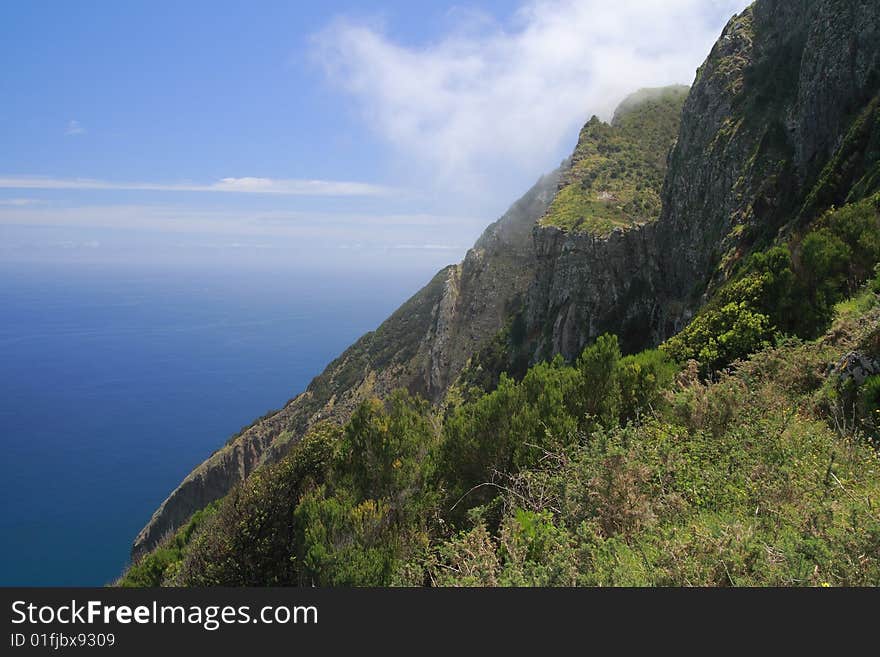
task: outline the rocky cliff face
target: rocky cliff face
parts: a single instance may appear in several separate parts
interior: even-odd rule
[[[649,344],[658,342],[673,329],[666,325],[671,314],[658,303],[653,291],[660,286],[658,257],[655,226],[648,225],[631,230],[617,230],[605,237],[584,233],[570,233],[553,226],[536,228],[534,236],[538,261],[538,272],[527,297],[527,324],[535,337],[532,360],[538,361],[560,353],[569,360],[575,359],[589,342],[606,332],[617,333],[624,351],[635,351]]]
[[[823,209],[806,205],[828,163],[843,159],[842,168],[826,178],[842,178],[825,195],[824,206],[844,201],[843,193],[862,176],[871,175],[869,157],[849,167],[855,156],[844,152],[848,136],[880,90],[880,9],[875,1],[841,0],[761,0],[731,19],[697,76],[682,109],[680,129],[668,159],[668,169],[662,191],[662,211],[656,223],[619,228],[607,236],[562,229],[545,220],[535,231],[539,272],[528,296],[529,327],[536,336],[535,360],[557,352],[573,359],[588,342],[607,330],[617,333],[629,351],[655,344],[681,329],[709,294],[724,281],[741,258],[759,244],[765,244],[805,212]]]
[[[697,76],[697,80],[683,110],[682,129],[671,157],[664,195],[664,210],[658,237],[662,246],[665,292],[694,306],[705,292],[708,283],[722,278],[750,246],[771,237],[797,214],[825,164],[832,159],[856,117],[880,87],[880,13],[876,2],[851,0],[760,1],[731,20]],[[679,246],[672,254],[666,249]]]
[[[880,12],[876,0],[761,0],[730,21],[701,69],[672,127],[662,120],[648,143],[639,141],[642,128],[626,129],[644,98],[626,102],[610,127],[593,121],[585,129],[571,162],[559,172],[544,178],[496,224],[490,227],[461,264],[445,269],[373,333],[364,336],[282,410],[256,423],[194,470],[166,500],[134,542],[133,557],[149,549],[196,510],[223,495],[263,462],[276,460],[310,425],[323,418],[343,420],[362,399],[404,386],[437,402],[474,353],[489,341],[522,307],[534,361],[558,353],[573,359],[587,343],[605,331],[617,333],[628,351],[655,344],[683,327],[710,292],[725,281],[740,260],[806,214],[843,201],[844,190],[877,176],[880,147]],[[673,147],[665,161],[663,140]]]
[[[532,225],[545,213],[558,187],[558,171],[545,176],[496,223],[487,228],[463,262],[440,271],[433,280],[386,320],[377,330],[362,337],[311,383],[305,392],[288,403],[283,409],[256,422],[197,467],[165,500],[135,539],[132,549],[133,560],[151,549],[165,536],[179,527],[197,510],[224,496],[261,464],[278,460],[314,423],[323,420],[345,421],[360,401],[373,395],[381,397],[401,387],[437,402],[471,356],[506,324],[513,308],[518,306],[535,274],[535,259],[531,238]]]
[[[617,333],[625,350],[635,350],[660,339],[672,328],[667,326],[652,292],[660,285],[655,223],[661,214],[661,194],[666,172],[667,156],[679,131],[681,110],[689,89],[685,86],[642,90],[622,101],[610,125],[594,117],[584,126],[570,163],[563,171],[558,195],[533,232],[538,269],[527,298],[527,324],[534,339],[532,348],[534,361],[560,354],[572,360],[590,340],[606,332]]]

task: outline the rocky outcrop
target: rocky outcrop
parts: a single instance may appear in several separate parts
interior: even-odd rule
[[[858,351],[853,351],[846,354],[834,365],[829,368],[829,376],[837,379],[838,385],[850,383],[860,387],[870,377],[880,374],[880,362],[868,355]]]
[[[653,297],[652,292],[657,286],[658,267],[654,226],[649,225],[633,230],[616,230],[606,237],[567,232],[554,227],[536,228],[534,236],[538,261],[538,273],[529,293],[527,323],[538,336],[533,360],[541,360],[559,353],[572,361],[590,340],[606,332],[616,332],[625,350],[635,351],[647,342],[658,342],[668,331],[666,314]]]
[[[678,133],[681,109],[687,94],[687,86],[640,90],[622,101],[609,125],[594,117],[582,129],[573,156],[562,173],[559,195],[533,232],[538,267],[526,301],[526,321],[533,339],[533,362],[559,354],[573,360],[588,342],[604,332],[616,332],[624,348],[632,351],[659,340],[674,329],[668,307],[658,304],[653,291],[661,287],[656,222],[660,214],[660,199],[668,154]],[[654,211],[637,217],[631,213],[634,205],[644,212],[654,207]],[[607,232],[609,222],[599,218],[616,217],[617,226]],[[560,204],[559,198],[582,199],[580,203]],[[571,207],[583,214],[572,222]],[[635,203],[624,204],[623,198],[629,196]],[[655,197],[656,204],[644,202]]]
[[[880,82],[880,48],[880,8],[875,0],[828,2],[816,7],[809,3],[801,19],[805,24],[802,29],[806,39],[797,80],[797,93],[788,122],[792,129],[798,170],[803,178],[815,176],[838,145],[838,137],[846,128],[854,116],[877,92]],[[758,5],[759,16],[773,13]]]
[[[876,2],[851,0],[767,0],[757,3],[731,20],[704,65],[683,110],[682,129],[670,159],[659,238],[666,256],[663,261],[667,294],[686,299],[693,307],[717,279],[722,278],[751,244],[770,238],[793,217],[860,110],[880,88],[880,14]]]
[[[460,264],[440,271],[432,281],[394,313],[377,330],[362,337],[312,381],[306,391],[277,412],[256,422],[201,464],[168,496],[133,542],[132,556],[135,560],[188,520],[191,514],[222,497],[263,463],[277,461],[312,425],[321,420],[345,421],[361,401],[370,396],[382,397],[401,387],[437,402],[470,358],[506,324],[512,308],[520,302],[535,274],[535,259],[531,241],[531,228],[546,210],[558,186],[558,172],[545,176],[499,220],[488,228]]]

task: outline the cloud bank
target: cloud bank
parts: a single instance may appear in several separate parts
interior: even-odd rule
[[[340,18],[314,37],[314,55],[330,80],[352,97],[369,125],[396,149],[408,166],[415,165],[442,186],[461,188],[464,183],[486,192],[519,171],[532,175],[557,164],[556,158],[570,150],[572,135],[593,113],[608,120],[619,100],[639,88],[690,82],[729,17],[749,4],[744,0],[535,0],[523,4],[504,25],[486,16],[467,11],[450,14],[453,25],[440,39],[423,46],[401,45],[374,23]]]

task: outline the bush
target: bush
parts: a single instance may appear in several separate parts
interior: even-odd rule
[[[297,506],[294,519],[301,535],[301,566],[303,583],[312,586],[380,586],[389,584],[397,561],[395,531],[389,519],[393,511],[387,502],[369,499],[359,503],[341,491],[328,496],[326,489],[322,488],[310,494]]]
[[[603,335],[592,345],[586,348],[579,358],[576,366],[582,377],[581,386],[580,415],[594,418],[603,426],[610,426],[617,423],[621,409],[621,395],[619,379],[621,354],[617,337],[613,335]]]
[[[315,427],[277,464],[259,469],[223,499],[210,523],[194,539],[173,583],[194,586],[241,586],[290,585],[302,583],[301,573],[294,558],[297,552],[296,531],[293,521],[293,511],[302,496],[311,489],[322,484],[327,477],[340,440],[341,428],[326,422]]]
[[[437,436],[427,402],[399,390],[385,403],[370,399],[359,406],[346,427],[338,457],[325,484],[307,494],[296,507],[292,517],[296,532],[294,563],[298,563],[299,575],[304,583],[322,586],[380,586],[394,583],[410,560],[426,548],[437,499],[434,487],[434,452]]]
[[[381,499],[407,495],[420,488],[425,480],[431,477],[432,464],[429,453],[435,441],[435,431],[429,416],[429,404],[424,400],[415,398],[400,390],[392,396],[386,404],[376,399],[366,401],[357,408],[346,427],[339,463],[335,469],[334,485],[350,488],[357,499]]]
[[[662,350],[646,350],[638,354],[625,357],[619,362],[620,406],[620,423],[637,419],[643,414],[659,409],[664,402],[663,391],[669,387],[679,370],[678,365]]]

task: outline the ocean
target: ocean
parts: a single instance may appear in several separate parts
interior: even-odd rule
[[[402,270],[333,271],[205,266],[154,267],[123,264],[0,264],[0,486],[0,585],[103,585],[115,579],[126,566],[131,540],[170,491],[193,468],[243,426],[301,392],[316,374],[359,336],[373,328],[425,283],[441,263],[436,255]]]

